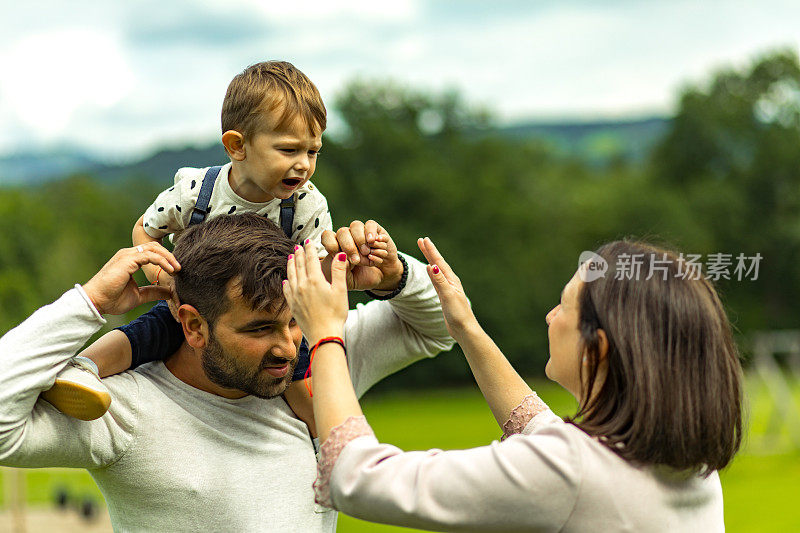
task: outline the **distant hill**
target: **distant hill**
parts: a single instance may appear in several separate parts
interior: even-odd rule
[[[13,154],[0,158],[0,186],[23,185],[31,185],[45,181],[56,179],[75,172],[89,171],[102,165],[99,160],[85,153],[74,150],[57,150],[55,151],[26,154]]]
[[[652,117],[635,120],[621,121],[565,122],[528,122],[501,128],[502,132],[515,138],[537,138],[546,142],[565,155],[570,155],[593,162],[603,162],[616,157],[620,157],[637,161],[641,161],[665,132],[670,120],[662,117]]]
[[[0,186],[34,185],[38,183],[59,179],[77,173],[89,173],[102,180],[112,182],[131,177],[140,177],[144,180],[170,182],[177,169],[183,166],[208,166],[225,163],[228,159],[221,145],[214,143],[206,146],[179,148],[164,150],[135,161],[122,164],[111,164],[104,162],[100,156],[94,156],[76,151],[66,151],[23,154],[14,154],[0,158]]]
[[[218,141],[208,145],[164,150],[130,163],[122,164],[105,164],[100,157],[74,151],[49,152],[34,154],[16,154],[0,158],[0,186],[27,185],[60,178],[74,173],[85,172],[111,182],[130,177],[140,177],[145,180],[168,183],[178,168],[185,166],[201,167],[224,163],[228,158]],[[583,159],[591,163],[603,163],[619,157],[639,162],[644,158],[666,129],[670,119],[658,117],[621,121],[570,122],[529,122],[498,128],[499,134],[518,139],[539,139],[552,146],[558,153]]]
[[[221,144],[215,143],[205,146],[170,149],[156,153],[143,159],[129,164],[104,166],[93,169],[92,173],[100,179],[107,181],[116,181],[131,177],[140,177],[147,180],[160,181],[166,184],[172,181],[175,173],[179,168],[187,166],[204,167],[227,163],[228,158]]]

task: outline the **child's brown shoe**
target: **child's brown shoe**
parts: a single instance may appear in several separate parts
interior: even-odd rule
[[[41,397],[50,403],[57,409],[65,414],[81,420],[93,420],[99,418],[107,411],[111,401],[110,393],[99,377],[96,365],[90,359],[78,356],[73,358],[64,369],[57,376],[54,386],[41,394]]]

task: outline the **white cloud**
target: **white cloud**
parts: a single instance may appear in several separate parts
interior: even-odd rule
[[[381,21],[408,21],[417,17],[421,10],[420,2],[416,0],[393,0],[389,2],[384,2],[372,0],[299,0],[291,3],[291,9],[287,9],[287,4],[283,2],[267,2],[263,0],[244,0],[245,3],[260,10],[266,15],[278,20],[287,19],[286,24],[294,28],[298,28],[308,21],[331,21],[331,19],[339,19]]]
[[[30,35],[5,48],[0,57],[0,94],[7,107],[4,111],[12,116],[3,118],[26,125],[39,133],[45,141],[68,134],[67,126],[75,113],[92,109],[106,109],[122,99],[128,91],[133,77],[117,38],[110,32],[87,28],[71,28]]]
[[[800,4],[786,0],[764,0],[754,4],[732,0],[636,2],[628,0],[494,3],[400,0],[394,2],[302,0],[293,3],[244,0],[234,5],[222,0],[150,0],[132,4],[92,1],[33,0],[4,10],[4,31],[0,36],[0,137],[0,153],[19,144],[17,129],[33,140],[75,143],[117,151],[137,150],[163,142],[175,144],[185,140],[217,137],[220,104],[229,79],[248,64],[265,59],[289,59],[317,83],[330,109],[335,95],[353,77],[390,78],[421,89],[457,88],[469,100],[493,109],[503,118],[621,115],[646,112],[670,112],[681,85],[708,77],[711,68],[724,63],[746,64],[756,53],[781,45],[800,47],[795,21],[800,20]]]

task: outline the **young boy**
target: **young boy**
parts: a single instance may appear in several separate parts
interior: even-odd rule
[[[232,80],[227,90],[222,108],[222,142],[230,159],[227,165],[207,169],[180,168],[175,176],[174,185],[159,195],[133,227],[133,246],[161,240],[168,235],[177,236],[190,225],[221,214],[256,212],[276,222],[288,237],[299,243],[309,239],[319,244],[323,230],[331,230],[332,222],[326,199],[310,181],[322,143],[321,136],[326,127],[326,109],[317,88],[303,73],[287,62],[269,61],[250,66]],[[99,378],[151,361],[163,359],[177,350],[183,341],[181,328],[163,302],[132,323],[121,328],[130,342],[130,357],[126,352],[104,357],[76,357],[58,376],[53,388],[43,393],[43,397],[64,413],[85,420],[97,418],[107,410],[111,397]],[[306,423],[313,417],[302,377],[308,367],[308,348],[303,340],[294,376],[295,381],[285,393],[290,405]],[[150,283],[172,286],[171,276],[148,264],[143,270]]]

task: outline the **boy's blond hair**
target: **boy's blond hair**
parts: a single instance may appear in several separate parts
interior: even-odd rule
[[[326,109],[318,90],[308,77],[290,63],[282,61],[269,61],[257,63],[248,67],[230,81],[223,103],[221,117],[222,133],[231,130],[239,131],[246,139],[251,139],[254,134],[270,127],[275,130],[280,130],[289,126],[298,116],[302,118],[313,135],[320,135],[326,129]],[[278,120],[274,125],[267,122],[268,117]],[[280,116],[269,116],[276,111],[280,111]]]

